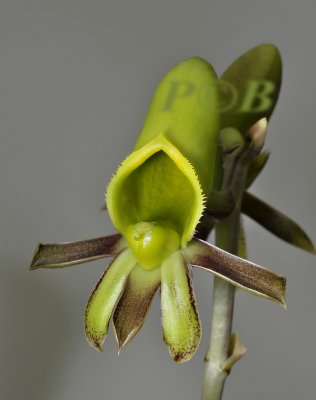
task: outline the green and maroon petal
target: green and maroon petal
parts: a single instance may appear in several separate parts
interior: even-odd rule
[[[128,246],[120,234],[116,234],[110,236],[100,237],[82,241],[70,242],[55,244],[39,244],[35,252],[30,268],[32,270],[40,268],[61,268],[91,261],[98,259],[116,255],[122,250]]]
[[[88,342],[95,348],[102,351],[102,345],[107,335],[109,322],[113,311],[124,289],[128,277],[130,273],[136,265],[136,261],[131,250],[130,249],[126,249],[117,256],[102,276],[91,296],[87,305],[85,313],[85,331]]]
[[[122,295],[114,312],[113,319],[114,329],[119,351],[136,335],[141,328],[144,322],[153,297],[160,284],[160,267],[152,270],[146,270],[136,264],[136,266],[129,275]]]
[[[201,336],[201,327],[194,294],[191,282],[189,268],[181,251],[178,251],[174,253],[163,262],[161,268],[161,301],[162,321],[163,337],[166,344],[169,348],[169,353],[176,362],[184,362],[190,360],[197,350]]]
[[[256,295],[274,300],[285,306],[285,288],[286,282],[285,278],[253,263],[231,254],[211,244],[198,239],[193,239],[184,251],[186,255],[194,266],[204,269],[220,277],[234,285],[252,293]]]

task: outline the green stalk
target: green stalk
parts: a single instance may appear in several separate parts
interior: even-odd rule
[[[231,337],[235,292],[235,287],[229,283],[219,278],[215,277],[214,282],[212,308],[212,320],[210,341],[208,350],[205,359],[205,370],[202,400],[221,400],[225,381],[231,367],[227,361],[230,357]],[[249,147],[239,146],[233,152],[229,152],[225,160],[224,155],[224,173],[222,189],[232,191],[235,201],[235,208],[229,216],[216,224],[216,245],[221,248],[233,254],[238,254],[241,204],[243,193],[245,189],[245,184],[250,155]]]

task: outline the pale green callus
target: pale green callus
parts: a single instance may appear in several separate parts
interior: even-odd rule
[[[161,305],[163,334],[164,340],[168,347],[170,354],[175,361],[180,362],[188,361],[195,353],[199,344],[201,336],[201,328],[200,321],[196,305],[189,271],[184,258],[180,251],[173,254],[163,262],[161,269]]]
[[[163,222],[161,223],[153,222],[155,223],[147,222],[140,222],[134,225],[130,225],[129,230],[127,230],[127,236],[129,239],[129,244],[134,253],[137,258],[137,260],[142,267],[149,270],[157,268],[161,265],[162,260],[166,258],[180,247],[180,236],[170,225]]]

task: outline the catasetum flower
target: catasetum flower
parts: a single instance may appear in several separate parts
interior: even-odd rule
[[[144,126],[134,149],[117,170],[106,191],[106,205],[113,224],[119,234],[80,242],[44,245],[39,244],[30,269],[64,267],[105,257],[113,257],[113,261],[101,278],[90,298],[85,313],[85,333],[90,344],[100,350],[108,332],[108,327],[112,314],[115,333],[119,349],[128,343],[136,334],[143,324],[150,304],[157,289],[161,287],[161,304],[163,337],[173,359],[178,362],[187,361],[193,356],[200,342],[201,326],[191,279],[191,270],[193,266],[207,270],[241,288],[258,295],[285,303],[285,278],[241,258],[232,255],[204,241],[194,238],[195,229],[202,216],[205,201],[214,185],[217,163],[219,121],[217,109],[217,79],[211,65],[201,58],[191,58],[175,66],[160,82],[153,97]]]

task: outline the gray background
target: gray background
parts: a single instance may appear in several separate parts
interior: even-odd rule
[[[195,358],[187,364],[177,365],[170,359],[161,337],[159,303],[157,297],[142,331],[118,357],[112,331],[106,341],[103,354],[98,353],[86,344],[83,332],[82,314],[89,295],[104,268],[104,261],[57,271],[27,272],[36,241],[52,242],[83,239],[113,232],[109,219],[99,211],[103,201],[104,188],[120,162],[130,151],[141,127],[154,87],[164,72],[183,58],[198,55],[208,59],[220,74],[233,59],[248,49],[263,42],[272,42],[279,46],[284,60],[284,81],[279,103],[271,122],[266,148],[272,150],[271,160],[252,190],[297,219],[316,242],[315,191],[315,100],[316,96],[315,17],[316,5],[314,1],[259,1],[183,1],[177,0],[143,1],[0,0],[0,141],[1,227],[0,307],[1,317],[0,344],[0,399],[55,400],[198,399],[203,376],[203,363],[209,332],[212,277],[205,272],[195,271],[194,282],[204,330],[203,340]],[[225,399],[311,399],[315,397],[316,275],[315,258],[280,241],[247,219],[251,260],[270,267],[288,277],[288,310],[284,311],[278,305],[239,291],[237,297],[234,329],[238,331],[248,351],[244,359],[235,366],[225,388]]]

